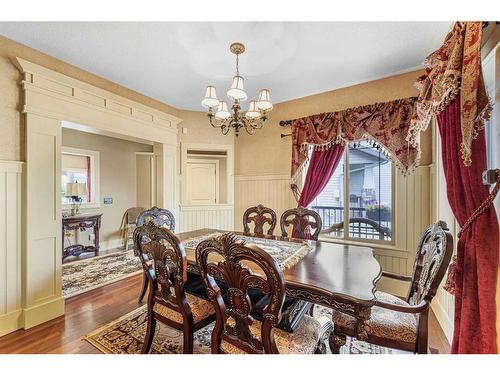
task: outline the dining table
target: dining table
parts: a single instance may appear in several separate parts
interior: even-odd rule
[[[380,265],[373,254],[373,249],[369,247],[338,243],[325,240],[306,240],[279,236],[263,235],[205,228],[176,234],[183,243],[191,239],[231,232],[243,238],[247,237],[246,242],[252,242],[252,238],[275,241],[308,245],[308,252],[302,256],[291,266],[283,270],[286,288],[286,295],[336,310],[354,317],[356,321],[356,338],[360,340],[366,339],[370,327],[367,323],[371,315],[371,310],[375,303],[376,286],[382,272]],[[195,248],[185,246],[188,268],[196,272]],[[330,346],[335,345],[341,346],[345,344],[345,337],[335,335],[332,330],[330,337]]]

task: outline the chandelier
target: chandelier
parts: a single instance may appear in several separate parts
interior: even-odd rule
[[[207,86],[205,96],[201,104],[208,109],[209,122],[212,127],[220,129],[225,136],[233,128],[237,137],[241,128],[244,128],[248,134],[253,135],[256,129],[262,128],[267,119],[267,114],[272,110],[273,106],[270,99],[270,93],[269,89],[260,89],[258,100],[250,100],[247,112],[241,111],[241,102],[247,101],[247,95],[244,89],[244,79],[239,72],[239,55],[245,51],[245,47],[242,43],[236,42],[230,45],[230,51],[236,55],[236,74],[233,78],[232,84],[227,92],[227,96],[232,102],[230,112],[226,101],[218,100],[215,86]]]

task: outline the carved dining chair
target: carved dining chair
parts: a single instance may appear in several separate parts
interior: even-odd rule
[[[449,231],[445,222],[440,221],[430,226],[423,233],[416,253],[412,278],[384,272],[381,275],[394,279],[411,282],[407,296],[404,300],[384,292],[376,292],[376,302],[371,311],[371,317],[365,324],[363,330],[366,335],[362,340],[373,344],[416,353],[426,354],[428,350],[428,315],[431,302],[445,274],[453,253],[453,238]],[[338,353],[341,346],[345,344],[346,336],[356,337],[357,330],[360,329],[355,319],[349,315],[333,310],[334,333],[331,337],[330,344],[333,353]]]
[[[244,233],[247,234],[251,233],[249,224],[253,222],[254,226],[253,233],[259,235],[264,235],[264,225],[268,223],[269,227],[266,233],[272,236],[277,223],[277,219],[276,214],[272,209],[265,207],[261,204],[257,205],[258,206],[248,208],[243,215],[243,223]]]
[[[265,251],[254,245],[246,245],[231,233],[226,233],[218,237],[203,241],[196,247],[196,262],[205,283],[208,295],[214,306],[216,313],[216,321],[212,336],[211,347],[212,353],[244,354],[284,353],[315,353],[320,339],[321,324],[314,317],[306,316],[293,334],[276,328],[281,317],[281,311],[285,298],[285,284],[283,272],[273,258]],[[263,308],[261,321],[257,320],[251,315],[252,303],[249,294],[249,289],[258,289],[269,296],[269,301]],[[224,297],[218,283],[222,281],[227,289]]]
[[[310,231],[310,239],[317,240],[322,228],[322,220],[319,214],[315,211],[301,207],[296,207],[298,208],[288,209],[282,215],[280,221],[280,225],[283,237],[291,237],[303,239],[308,239],[308,231]],[[291,235],[287,231],[287,227],[293,228]]]
[[[349,230],[350,234],[358,237],[363,238],[383,240],[390,240],[391,236],[391,229],[387,227],[381,225],[375,221],[367,218],[349,218]],[[320,235],[326,235],[335,234],[344,230],[344,221],[336,223],[327,228],[320,231]]]
[[[203,327],[214,321],[215,317],[215,311],[212,304],[208,301],[186,292],[184,287],[187,280],[187,260],[184,248],[180,240],[168,229],[164,227],[158,227],[152,220],[134,230],[134,244],[144,270],[149,280],[150,287],[147,302],[147,329],[141,353],[149,353],[153,340],[157,321],[183,332],[183,353],[193,353],[193,333]]]
[[[155,206],[150,209],[144,210],[137,215],[136,222],[136,227],[144,225],[147,221],[152,221],[156,226],[168,228],[170,231],[175,232],[175,218],[173,214],[169,210],[161,208]],[[144,271],[141,289],[138,298],[138,303],[141,303],[147,291],[149,279]]]

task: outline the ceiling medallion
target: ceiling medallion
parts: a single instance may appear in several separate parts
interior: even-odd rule
[[[220,128],[225,136],[233,127],[237,137],[241,128],[244,128],[248,134],[253,135],[256,129],[262,128],[267,119],[267,115],[273,108],[270,98],[270,93],[269,89],[260,89],[258,100],[250,100],[247,112],[241,111],[241,102],[247,100],[247,95],[244,89],[244,79],[239,73],[239,55],[245,52],[245,47],[242,43],[236,42],[230,45],[230,51],[236,55],[236,74],[233,78],[232,84],[227,92],[227,96],[232,102],[230,113],[226,101],[218,101],[215,86],[207,86],[206,90],[206,94],[201,104],[208,109],[208,114],[210,125],[215,128]]]

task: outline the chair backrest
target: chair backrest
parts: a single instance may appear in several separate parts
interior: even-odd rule
[[[175,232],[175,218],[173,214],[169,210],[161,208],[155,206],[150,209],[144,211],[139,214],[137,218],[136,225],[139,226],[144,225],[146,221],[150,220],[154,222],[158,226],[163,227],[167,227],[170,231]]]
[[[358,237],[365,238],[374,239],[387,240],[391,238],[391,229],[387,227],[381,225],[375,221],[367,218],[349,218],[349,231],[351,235],[357,235]],[[344,221],[334,224],[328,228],[321,230],[320,234],[326,234],[335,233],[344,230]]]
[[[309,227],[311,239],[317,240],[322,227],[322,221],[320,215],[315,211],[301,207],[286,210],[282,215],[280,221],[280,225],[283,237],[293,237],[303,239],[307,239],[307,230]],[[293,229],[292,235],[288,235],[287,228],[287,227],[291,225]]]
[[[141,261],[144,270],[150,282],[151,287],[150,292],[150,296],[156,300],[168,304],[172,304],[192,313],[185,297],[184,286],[187,280],[187,260],[184,248],[178,237],[171,231],[164,227],[157,227],[153,221],[150,221],[145,224],[137,227],[134,231],[134,247]],[[172,294],[172,286],[176,293]]]
[[[133,207],[128,209],[127,209],[124,214],[124,223],[125,225],[130,224],[135,224],[137,219],[138,215],[146,209],[142,207]]]
[[[200,243],[196,249],[196,259],[198,268],[204,281],[209,298],[213,303],[216,310],[216,322],[212,336],[212,353],[228,352],[224,348],[227,343],[247,353],[278,353],[274,339],[273,330],[280,320],[282,307],[285,297],[285,285],[283,273],[273,258],[265,251],[254,245],[246,245],[233,234],[225,233],[219,237],[206,240]],[[253,335],[251,328],[254,323],[254,319],[250,314],[252,310],[252,304],[248,292],[250,288],[258,289],[269,297],[269,303],[263,308],[261,328],[259,335]],[[228,291],[224,299],[216,280],[223,281]]]
[[[412,280],[407,298],[407,302],[412,305],[418,305],[421,301],[426,300],[430,303],[443,279],[451,259],[453,252],[453,238],[448,229],[447,224],[443,221],[440,221],[427,227],[422,236],[416,253],[413,272]]]
[[[273,235],[273,233],[277,223],[277,219],[276,214],[272,209],[265,207],[261,204],[257,206],[248,208],[243,215],[243,221],[244,233],[247,234],[251,233],[249,225],[252,221],[254,224],[254,228],[253,233],[261,235],[265,234],[264,233],[264,224],[269,224],[269,228],[267,231],[267,235]],[[249,216],[253,214],[253,216]]]

